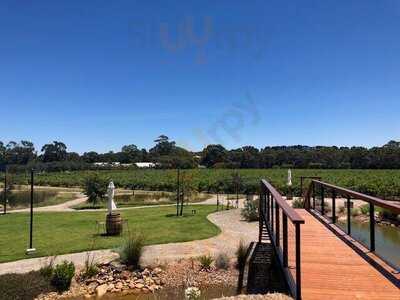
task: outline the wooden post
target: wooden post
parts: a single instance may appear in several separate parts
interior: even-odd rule
[[[283,235],[283,268],[288,267],[288,223],[287,216],[284,212],[282,217]]]
[[[324,186],[321,185],[321,213],[323,217],[325,213],[324,207],[325,197],[325,195]]]
[[[267,192],[266,197],[266,207],[265,212],[266,210],[266,219],[268,223],[270,220],[270,194],[271,193]]]
[[[261,182],[260,192],[259,201],[259,238],[258,240],[260,244],[262,241],[262,236],[263,218],[263,196],[264,192],[263,185]]]
[[[351,235],[351,200],[349,196],[347,199],[347,231],[348,235]]]
[[[334,225],[336,222],[336,192],[334,189],[332,192],[332,221]]]
[[[296,244],[295,248],[296,258],[295,257],[296,263],[296,299],[299,300],[301,299],[301,250],[300,246],[301,247],[300,225],[299,223],[295,223],[295,234]]]
[[[375,217],[374,204],[370,203],[369,207],[370,223],[370,249],[373,253],[375,250]]]
[[[316,195],[315,194],[315,184],[313,181],[312,186],[313,200],[313,209],[315,210]]]
[[[270,223],[271,227],[271,232],[273,235],[274,229],[274,199],[272,194],[271,197],[271,219]],[[273,236],[270,238],[273,239]]]
[[[276,205],[275,210],[276,216],[276,222],[275,235],[276,247],[278,248],[280,244],[280,222],[279,209],[279,205]]]

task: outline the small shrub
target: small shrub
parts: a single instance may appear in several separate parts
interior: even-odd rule
[[[228,255],[224,253],[219,253],[216,258],[215,261],[215,265],[217,269],[222,269],[227,270],[229,267],[230,261]]]
[[[37,271],[33,271],[28,273],[22,274],[10,274],[0,275],[0,299],[30,300],[35,298],[41,294],[50,292],[54,290],[51,285],[49,279],[43,276]]]
[[[236,254],[236,258],[237,260],[236,265],[237,269],[241,270],[245,267],[246,261],[246,257],[248,246],[241,240],[237,249]]]
[[[361,214],[365,215],[369,215],[369,204],[365,204],[359,207],[360,208]]]
[[[201,293],[200,289],[196,287],[188,287],[185,291],[185,299],[190,300],[195,300],[200,299]]]
[[[97,265],[94,261],[94,256],[89,253],[91,252],[87,252],[84,268],[82,271],[81,276],[83,279],[87,279],[92,277],[96,275],[99,271],[99,269]]]
[[[381,208],[379,208],[378,213],[379,211],[379,215],[382,219],[391,220],[397,220],[399,215],[399,214],[394,213],[391,211],[387,209]]]
[[[345,212],[345,207],[344,206],[340,206],[338,210],[339,214],[344,214]]]
[[[53,275],[51,280],[51,284],[60,292],[67,291],[71,285],[71,281],[75,273],[75,267],[73,263],[71,262],[64,261],[63,263],[57,265],[54,269]]]
[[[258,210],[257,203],[259,202],[252,200],[254,201],[245,201],[245,205],[241,212],[242,217],[247,221],[250,222],[257,221],[259,217],[258,214]]]
[[[203,255],[198,258],[200,264],[201,270],[207,270],[207,271],[211,269],[211,266],[214,260],[210,255]]]
[[[54,264],[56,257],[57,256],[54,256],[49,259],[49,260],[44,266],[40,268],[39,273],[44,277],[48,279],[51,279],[53,275],[54,271]]]
[[[142,234],[132,234],[128,236],[128,237],[121,248],[119,252],[121,260],[126,265],[134,267],[135,269],[139,269],[140,267],[140,259],[142,255],[145,240]]]
[[[293,200],[292,203],[292,207],[295,208],[304,208],[304,201],[302,199],[298,198],[297,198]]]

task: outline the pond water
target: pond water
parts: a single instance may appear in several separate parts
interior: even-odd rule
[[[167,288],[153,294],[128,295],[108,294],[101,298],[104,300],[164,300],[181,300],[185,299],[184,294],[184,288],[177,288],[173,289],[171,288]],[[220,287],[209,287],[201,289],[201,295],[200,299],[205,300],[218,298],[226,296],[232,296],[236,295],[236,287],[228,286],[224,286]],[[75,300],[83,300],[83,297],[74,299]]]
[[[400,229],[395,227],[380,225],[377,224],[375,227],[375,233],[376,253],[388,262],[393,266],[400,270]],[[370,243],[370,237],[369,222],[364,222],[353,220],[351,223],[351,236],[368,247]],[[345,222],[339,222],[338,224],[345,232],[347,227]]]

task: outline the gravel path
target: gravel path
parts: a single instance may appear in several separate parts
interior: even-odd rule
[[[214,255],[220,252],[224,252],[232,257],[240,241],[250,242],[257,240],[258,230],[258,222],[249,223],[242,221],[239,208],[231,210],[217,212],[209,215],[208,219],[215,224],[221,229],[221,233],[217,236],[208,239],[188,242],[146,246],[142,258],[143,265],[156,265],[183,258],[197,257],[201,255],[208,254]],[[0,275],[12,272],[15,273],[23,273],[38,269],[44,265],[50,258],[32,258],[8,263],[0,264]],[[73,254],[59,255],[56,259],[56,263],[60,262],[64,260],[73,261],[78,268],[83,266],[88,252],[82,252]],[[97,250],[89,252],[97,262],[104,262],[111,261],[119,256],[111,250]]]
[[[67,211],[72,212],[78,212],[103,211],[107,211],[107,208],[101,209],[87,209],[77,210],[72,208],[87,201],[87,197],[82,194],[80,194],[79,198],[55,205],[42,207],[38,207],[34,208],[34,212],[63,212]],[[174,206],[177,204],[163,204],[159,205],[147,205],[143,206],[123,207],[116,209],[119,210],[125,210],[136,209],[149,208],[170,206]],[[213,195],[212,197],[202,202],[194,203],[190,203],[193,205],[217,205],[217,196]],[[221,194],[218,199],[220,204],[226,207],[227,203],[226,196]],[[29,212],[30,210],[28,207],[23,209],[9,210],[8,213],[14,213]],[[244,203],[244,199],[239,199],[239,208],[243,207]],[[230,207],[236,205],[236,200],[230,200]]]

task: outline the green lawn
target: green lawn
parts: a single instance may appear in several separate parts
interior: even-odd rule
[[[95,220],[105,221],[105,211],[101,212],[74,212],[52,213],[36,213],[34,220],[34,246],[37,250],[36,257],[84,251],[92,249],[93,242],[95,249],[116,248],[120,246],[124,237],[106,237],[96,235]],[[146,238],[146,244],[157,244],[195,240],[208,238],[217,235],[220,231],[217,227],[207,220],[206,216],[215,211],[215,206],[196,206],[197,215],[191,215],[192,206],[185,207],[185,216],[176,218],[176,207],[154,207],[121,211],[123,218],[129,219],[129,227],[131,231],[137,231],[143,233]],[[4,262],[27,258],[25,251],[28,245],[29,214],[18,213],[0,216],[0,262]]]

